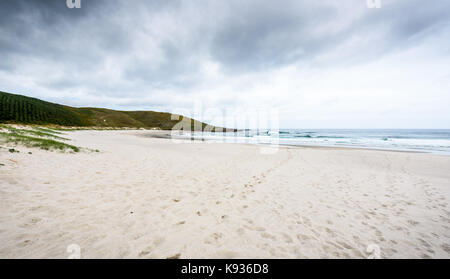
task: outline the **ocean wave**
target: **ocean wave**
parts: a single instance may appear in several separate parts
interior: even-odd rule
[[[298,144],[324,146],[341,146],[371,148],[391,149],[398,150],[421,150],[427,152],[436,152],[450,154],[450,130],[441,130],[437,131],[429,130],[324,130],[326,129],[316,131],[306,130],[281,130],[277,133],[271,133],[271,130],[246,130],[242,132],[235,133],[219,134],[213,133],[207,136],[201,135],[204,139],[211,139],[237,142],[260,143],[274,140],[281,144],[293,145]]]
[[[298,138],[309,138],[326,139],[342,139],[347,138],[349,137],[339,136],[321,136],[311,135],[307,134],[309,135],[293,135],[293,137]]]

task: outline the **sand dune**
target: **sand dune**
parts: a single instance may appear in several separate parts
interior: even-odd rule
[[[79,245],[83,258],[314,258],[365,258],[377,252],[367,252],[368,247],[379,247],[381,258],[450,258],[450,157],[430,154],[378,151],[372,150],[281,147],[273,154],[260,154],[260,146],[239,144],[201,143],[174,143],[169,139],[143,137],[149,131],[79,131],[67,133],[75,145],[98,149],[100,153],[68,154],[31,149],[19,148],[20,153],[10,153],[3,147],[0,151],[0,201],[0,258],[68,258],[67,247],[72,244]]]

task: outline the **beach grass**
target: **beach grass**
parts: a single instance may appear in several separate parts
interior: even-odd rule
[[[45,129],[45,131],[41,130],[36,129],[38,128],[30,129],[20,129],[12,127],[13,126],[0,125],[0,128],[3,129],[7,130],[12,133],[25,135],[41,137],[46,138],[50,138],[60,140],[69,140],[69,139],[59,136],[53,134],[49,132],[51,130]]]
[[[74,152],[79,152],[80,148],[76,146],[61,142],[61,140],[68,141],[69,139],[56,135],[53,133],[62,134],[61,132],[55,131],[51,129],[38,127],[28,127],[25,129],[16,128],[9,125],[0,125],[0,139],[4,143],[8,143],[21,144],[27,147],[35,147],[46,150],[62,150],[60,151],[70,150]]]
[[[34,130],[36,130],[47,133],[54,134],[63,134],[62,132],[52,129],[48,128],[38,127],[33,127]]]
[[[71,150],[74,152],[79,152],[80,148],[76,146],[68,144],[51,139],[30,136],[22,134],[16,133],[0,132],[0,138],[2,138],[5,143],[21,144],[28,147],[37,147],[41,149],[48,150],[59,150],[63,151],[67,150]]]

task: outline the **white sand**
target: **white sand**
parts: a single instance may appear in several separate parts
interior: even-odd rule
[[[181,258],[365,258],[370,254],[365,251],[370,243],[379,245],[382,258],[450,258],[450,156],[369,150],[314,148],[281,148],[273,155],[260,155],[260,147],[251,145],[210,143],[196,144],[174,144],[171,140],[141,137],[149,131],[81,131],[66,133],[76,145],[100,149],[100,153],[66,154],[19,147],[20,153],[11,153],[0,148],[0,180],[0,258],[67,258],[67,245],[74,244],[80,245],[82,258],[166,258],[179,254]]]

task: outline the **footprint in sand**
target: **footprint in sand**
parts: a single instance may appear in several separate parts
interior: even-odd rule
[[[311,238],[307,235],[303,234],[297,234],[297,239],[301,241],[305,241],[310,239]]]
[[[337,235],[334,231],[329,228],[325,228],[325,231],[332,237],[336,237]]]
[[[25,240],[18,245],[20,247],[24,247],[29,245],[33,242],[30,240]]]
[[[348,243],[340,241],[337,241],[337,243],[346,249],[353,249],[353,247],[348,244]]]
[[[293,243],[293,239],[288,235],[284,233],[281,234],[283,238],[286,243]]]
[[[446,253],[450,254],[450,245],[446,243],[445,243],[441,245],[441,247]]]
[[[224,235],[221,233],[213,233],[204,240],[204,243],[214,245],[212,244],[216,244],[219,243],[220,239],[222,239]]]
[[[270,234],[266,232],[262,232],[264,233],[261,233],[261,235],[263,238],[270,239],[275,241],[276,239],[276,237],[275,236]]]
[[[178,253],[174,255],[166,258],[167,259],[179,259],[181,255],[182,254]]]
[[[411,225],[415,226],[419,224],[419,222],[414,220],[408,220],[407,222]]]
[[[146,256],[151,253],[152,247],[148,247],[139,253],[139,257],[143,257]]]

